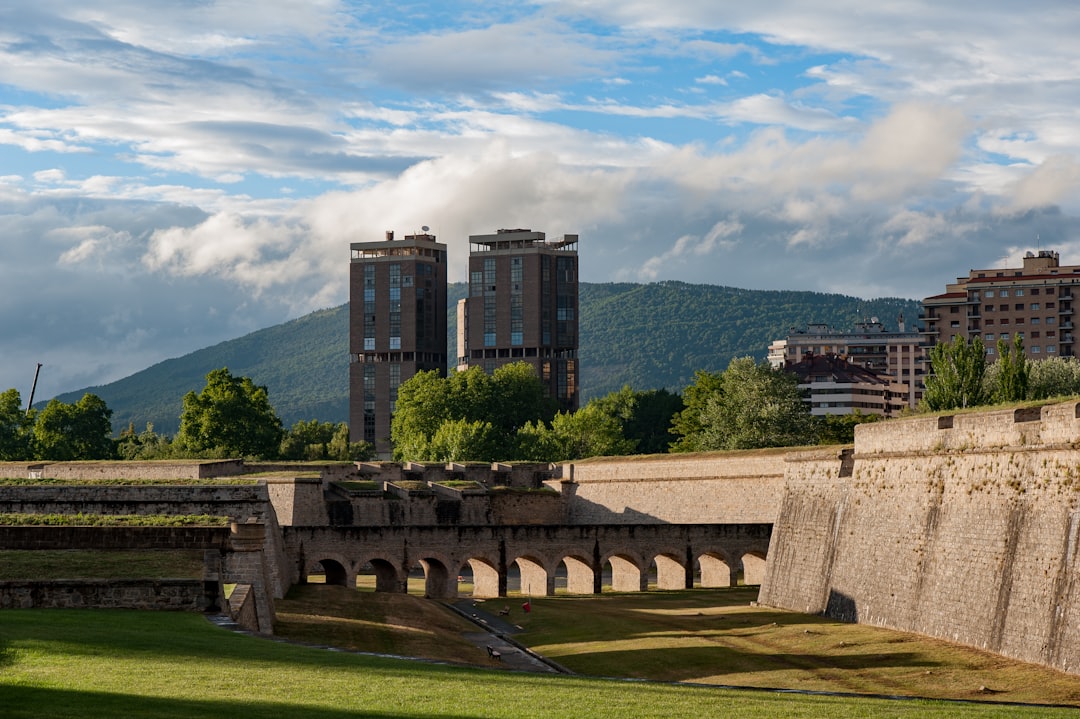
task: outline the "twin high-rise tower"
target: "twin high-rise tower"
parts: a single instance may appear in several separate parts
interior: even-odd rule
[[[457,369],[464,370],[476,365],[489,372],[506,363],[522,361],[532,365],[549,393],[568,411],[578,408],[578,278],[577,234],[549,242],[543,232],[517,229],[470,237],[468,294],[457,306]],[[350,288],[350,439],[373,443],[381,457],[390,455],[390,420],[395,408],[398,386],[421,370],[447,371],[447,295],[446,246],[425,232],[395,240],[393,232],[387,232],[385,241],[351,243]]]

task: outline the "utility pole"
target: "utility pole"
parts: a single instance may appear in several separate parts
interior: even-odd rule
[[[37,363],[34,379],[28,402],[26,413],[28,417],[32,407],[34,395],[36,390],[36,386],[41,367],[44,366],[40,363]]]

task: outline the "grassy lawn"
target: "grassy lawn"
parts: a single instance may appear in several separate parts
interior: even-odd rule
[[[301,647],[224,631],[195,614],[76,610],[0,610],[0,712],[6,719],[88,717],[143,717],[151,719],[182,719],[212,716],[256,716],[262,719],[336,719],[348,717],[571,718],[732,717],[747,719],[810,717],[852,718],[901,717],[1074,717],[1076,711],[987,705],[797,695],[489,671],[353,655]]]
[[[119,577],[138,578],[202,578],[204,570],[204,560],[202,551],[147,550],[143,551],[64,550],[30,550],[24,551],[0,550],[0,580],[37,579],[103,579]]]
[[[843,624],[824,618],[749,605],[757,596],[757,588],[601,595],[597,597],[559,597],[532,599],[532,612],[526,615],[515,609],[513,619],[527,630],[514,638],[575,672],[597,676],[626,677],[715,684],[980,700],[1080,705],[1080,678],[925,637],[862,625]]]
[[[490,601],[493,612],[505,604],[512,608],[510,620],[526,629],[514,639],[582,675],[740,686],[969,700],[1080,705],[1080,678],[921,636],[865,626],[838,623],[824,618],[751,606],[758,589],[741,587],[728,589],[532,598],[532,611],[525,615],[517,598]],[[353,592],[343,587],[295,587],[287,602],[279,603],[278,634],[314,643],[324,643],[371,651],[431,657],[491,666],[485,655],[452,633],[473,630],[453,616],[449,625],[434,603],[412,596]]]

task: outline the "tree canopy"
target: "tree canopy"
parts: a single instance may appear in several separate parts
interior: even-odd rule
[[[37,457],[50,460],[107,459],[114,457],[111,422],[111,412],[99,396],[87,394],[75,404],[65,404],[53,398],[39,414],[34,424],[34,439]]]
[[[756,363],[751,357],[735,358],[722,373],[699,372],[695,383],[684,391],[685,409],[677,415],[672,431],[678,437],[672,444],[672,451],[699,451],[791,446],[816,442],[816,426],[808,405],[802,398],[795,375],[774,369],[766,363]]]
[[[970,344],[965,336],[957,335],[950,344],[940,343],[930,349],[932,374],[926,378],[923,402],[930,411],[935,411],[975,406],[986,403],[983,386],[983,379],[986,367],[986,352],[982,340],[977,336]]]
[[[206,374],[206,387],[200,393],[190,392],[184,397],[179,431],[174,441],[181,450],[202,456],[237,457],[276,457],[284,432],[281,422],[270,403],[266,386],[256,386],[248,377],[234,377],[225,367]]]

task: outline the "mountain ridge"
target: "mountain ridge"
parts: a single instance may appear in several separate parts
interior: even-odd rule
[[[722,286],[668,281],[652,283],[580,283],[580,376],[583,402],[629,385],[637,390],[664,389],[680,392],[692,381],[695,370],[723,370],[733,357],[749,355],[762,360],[771,341],[786,336],[790,328],[818,322],[849,330],[855,322],[877,315],[888,328],[896,328],[893,318],[902,312],[911,327],[922,303],[902,298],[864,299],[838,294],[788,290],[749,290]],[[89,391],[100,396],[113,411],[113,426],[116,433],[132,425],[139,432],[150,422],[158,433],[174,434],[178,428],[183,396],[189,391],[202,391],[208,371],[223,367],[268,388],[271,401],[287,428],[299,420],[348,422],[348,303],[328,308],[158,363],[115,382],[59,394],[58,401],[73,402]],[[467,294],[467,283],[448,284],[448,358],[456,357],[456,302]]]

